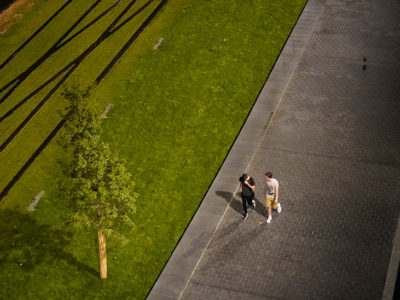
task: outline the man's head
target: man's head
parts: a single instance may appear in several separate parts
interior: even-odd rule
[[[267,181],[270,181],[271,180],[273,175],[272,174],[271,172],[267,172],[266,174],[265,172],[265,177]]]
[[[248,175],[245,173],[243,173],[241,177],[241,182],[247,181],[245,180],[248,179]]]
[[[243,173],[241,177],[239,179],[240,182],[243,183],[248,179],[251,177],[245,173]]]

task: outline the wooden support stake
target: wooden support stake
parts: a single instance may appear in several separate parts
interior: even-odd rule
[[[107,269],[106,250],[106,242],[105,237],[103,232],[98,232],[98,238],[99,254],[100,274],[100,278],[102,279],[106,279],[107,277]]]

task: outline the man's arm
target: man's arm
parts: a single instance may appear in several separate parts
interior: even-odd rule
[[[246,178],[245,184],[246,182],[246,185],[250,187],[252,189],[256,188],[255,187],[255,184],[253,185],[250,184]]]
[[[279,185],[277,185],[275,191],[275,202],[278,203],[279,193]]]

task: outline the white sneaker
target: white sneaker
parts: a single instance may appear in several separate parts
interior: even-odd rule
[[[277,212],[280,213],[281,213],[282,209],[280,203],[278,203],[277,208]]]
[[[272,216],[270,216],[272,215],[268,216],[268,218],[266,222],[269,223],[272,221]]]
[[[255,209],[256,207],[256,205],[255,200],[252,200],[252,208]]]

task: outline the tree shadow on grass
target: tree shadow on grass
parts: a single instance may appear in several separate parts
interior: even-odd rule
[[[70,253],[64,250],[71,242],[72,232],[54,228],[49,225],[39,224],[29,212],[25,214],[8,209],[0,210],[0,270],[6,264],[18,264],[24,271],[30,271],[43,262],[49,261],[60,260],[68,263],[68,264],[86,272],[91,275],[98,277],[98,272],[80,261]]]
[[[242,214],[243,210],[241,196],[240,192],[238,192],[234,195],[230,192],[220,191],[216,191],[216,195],[222,198],[229,203],[232,208],[239,213]],[[256,198],[258,197],[254,197],[254,199],[256,203],[256,212],[261,215],[265,216],[267,211],[263,203]]]

